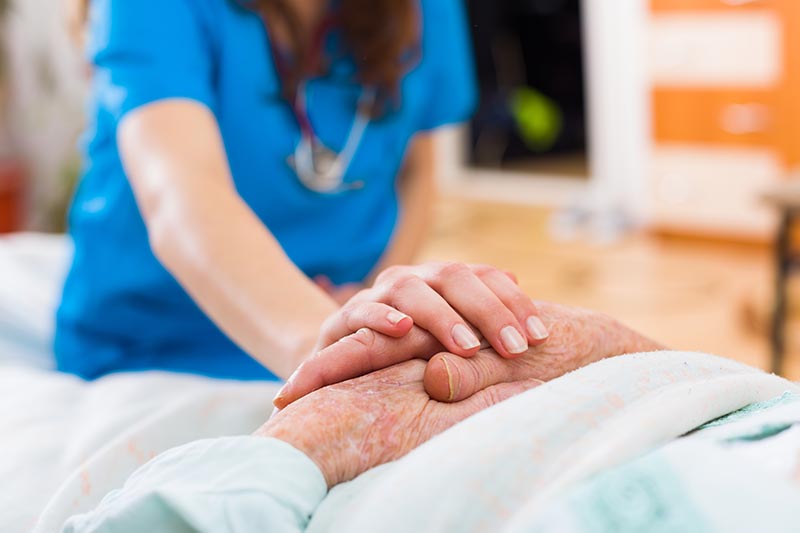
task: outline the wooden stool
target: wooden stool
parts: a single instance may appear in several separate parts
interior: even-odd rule
[[[800,219],[800,181],[792,180],[784,183],[765,194],[763,198],[780,212],[780,217],[775,244],[775,295],[771,327],[771,370],[775,373],[780,373],[783,367],[786,348],[786,329],[788,290],[788,280],[793,271],[800,267],[800,254],[793,252],[793,246],[792,229],[796,221]]]

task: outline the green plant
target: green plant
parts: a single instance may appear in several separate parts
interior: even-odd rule
[[[2,28],[4,22],[7,15],[10,11],[11,4],[11,0],[0,0],[0,28]],[[3,54],[2,46],[3,44],[1,39],[0,41],[0,81],[2,81],[4,72],[3,63],[5,54]]]
[[[0,37],[0,121],[2,121],[3,112],[5,105],[4,97],[5,93],[5,89],[6,57],[3,40]],[[11,0],[0,0],[0,36],[4,34],[3,27],[7,16],[10,11],[11,4]]]

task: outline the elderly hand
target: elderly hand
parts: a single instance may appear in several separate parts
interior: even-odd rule
[[[425,376],[425,387],[432,398],[444,402],[461,400],[488,386],[499,383],[531,378],[547,381],[603,358],[629,353],[660,350],[665,348],[605,315],[582,309],[567,307],[545,302],[537,302],[539,315],[550,332],[548,343],[530,349],[520,357],[513,359],[501,358],[491,349],[482,350],[472,358],[467,359],[446,353],[437,354],[429,361]],[[337,342],[319,354],[318,358],[331,363],[330,375],[335,377],[339,371],[336,367],[337,361],[358,361],[406,350],[410,353],[434,353],[441,350],[436,339],[415,325],[408,334],[401,338],[394,338],[367,330],[360,331]],[[321,386],[326,385],[327,375],[323,370]]]
[[[271,418],[254,435],[281,439],[303,452],[318,465],[330,487],[352,479],[369,469],[397,459],[436,435],[464,419],[507,398],[539,385],[540,381],[533,379],[491,386],[461,402],[455,403],[441,403],[431,399],[424,389],[422,381],[426,366],[424,361],[412,360],[349,381],[326,387],[302,398]]]
[[[452,263],[429,263],[413,267],[392,267],[380,274],[373,287],[359,292],[327,320],[323,326],[315,354],[301,365],[275,399],[275,405],[280,408],[305,395],[324,386],[349,379],[414,358],[428,359],[441,350],[464,357],[472,357],[479,351],[480,340],[473,330],[473,325],[499,355],[510,359],[522,355],[530,346],[544,343],[549,333],[539,317],[535,304],[517,285],[512,276],[489,266]],[[376,335],[400,341],[383,345],[379,351],[373,341]],[[339,340],[354,345],[352,349],[324,350]],[[427,333],[430,338],[422,342],[420,331]],[[413,331],[417,332],[413,339],[406,338]]]
[[[630,329],[606,315],[588,310],[541,302],[537,302],[541,317],[551,332],[550,340],[544,345],[528,350],[522,357],[512,360],[501,359],[491,350],[482,350],[474,357],[467,360],[448,354],[438,354],[429,361],[424,377],[425,388],[432,398],[446,402],[458,402],[487,387],[501,383],[535,378],[545,382],[602,359],[623,354],[664,350],[663,346]]]

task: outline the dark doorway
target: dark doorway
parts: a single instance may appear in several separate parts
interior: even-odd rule
[[[471,124],[469,155],[471,164],[478,167],[544,174],[586,177],[588,173],[587,154],[587,123],[580,0],[467,0],[481,94],[479,108]]]

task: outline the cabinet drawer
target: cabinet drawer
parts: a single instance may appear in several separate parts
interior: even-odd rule
[[[778,158],[770,150],[707,149],[676,145],[658,147],[653,153],[652,180],[650,189],[651,211],[653,224],[659,227],[699,234],[709,234],[766,238],[771,236],[775,227],[776,215],[761,199],[762,194],[783,178],[783,169]]]
[[[771,88],[779,84],[783,76],[783,27],[779,13],[771,10],[758,10],[737,13],[711,12],[662,14],[651,18],[649,35],[651,79],[656,86],[681,87],[724,87]]]
[[[726,144],[746,146],[780,147],[782,140],[781,132],[784,127],[785,118],[780,112],[782,102],[780,93],[772,91],[747,91],[681,90],[655,89],[653,95],[654,137],[659,142]]]
[[[796,0],[650,0],[651,11],[655,12],[694,11],[721,10],[730,10],[745,11],[754,9],[771,8],[778,8],[787,2],[792,2]]]

